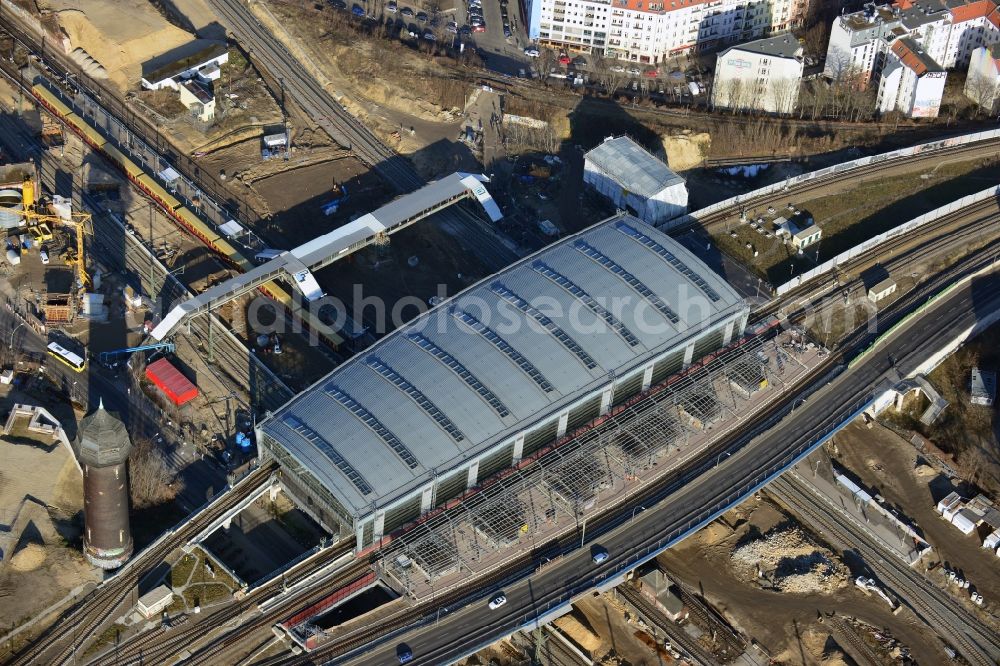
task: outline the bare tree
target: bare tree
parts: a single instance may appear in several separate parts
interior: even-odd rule
[[[544,82],[547,83],[551,72],[555,67],[558,62],[558,53],[550,48],[541,48],[538,59],[539,73]]]
[[[599,82],[605,90],[609,97],[613,98],[616,92],[623,84],[628,77],[623,67],[617,60],[607,58],[602,55],[595,55],[592,58],[592,66]]]
[[[165,503],[173,499],[180,490],[183,483],[179,478],[175,479],[163,453],[153,440],[143,438],[135,441],[129,454],[129,476],[131,501],[133,508],[144,508]]]
[[[977,71],[970,71],[968,75],[964,91],[965,95],[977,105],[977,113],[982,114],[992,114],[995,108],[998,94],[998,87],[995,80],[983,75]]]
[[[805,54],[810,56],[817,57],[824,55],[827,50],[831,28],[831,24],[821,21],[816,23],[802,34],[802,40]]]
[[[793,78],[782,78],[772,82],[770,88],[771,106],[774,112],[785,114],[790,114],[794,112],[798,101],[800,81]]]

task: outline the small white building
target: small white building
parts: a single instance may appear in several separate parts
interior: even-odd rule
[[[136,608],[141,615],[147,619],[150,619],[156,616],[173,602],[173,593],[171,589],[164,585],[160,585],[138,599]]]
[[[733,46],[720,53],[717,58],[711,103],[718,108],[751,109],[774,113],[790,113],[796,109],[803,70],[803,47],[792,34],[784,34]]]
[[[946,519],[950,521],[954,514],[956,512],[961,509],[962,503],[961,496],[956,492],[952,492],[937,503],[937,511]]]
[[[997,386],[997,377],[996,372],[982,371],[978,368],[973,368],[971,372],[970,397],[970,401],[972,404],[990,407],[994,404],[996,396]]]
[[[791,242],[793,247],[797,250],[801,250],[818,242],[821,238],[822,232],[819,226],[812,222],[810,225],[799,229],[795,231],[791,234]]]
[[[964,534],[971,534],[975,529],[978,522],[978,516],[973,512],[967,508],[963,508],[954,515],[951,521],[953,525],[957,528]]]
[[[181,81],[197,77],[207,81],[214,81],[220,78],[222,65],[228,62],[228,46],[223,42],[200,40],[192,43],[185,56],[174,59],[168,59],[161,56],[144,64],[141,82],[143,87],[150,90],[156,90],[167,87],[178,90]]]
[[[995,551],[1000,547],[1000,528],[992,532],[984,538],[983,547],[987,549]]]
[[[888,54],[880,79],[876,107],[881,114],[898,111],[910,118],[935,118],[938,114],[948,73],[912,38],[903,38],[894,42]]]
[[[629,211],[646,223],[655,225],[684,214],[687,210],[688,196],[685,181],[659,160],[627,136],[608,138],[585,155],[584,182],[612,201],[617,208]]]
[[[998,99],[1000,95],[1000,43],[987,47],[981,47],[974,49],[971,55],[964,92],[967,97],[988,113],[996,112]]]
[[[894,293],[897,289],[897,285],[895,281],[890,278],[886,278],[873,286],[868,291],[868,297],[871,302],[877,302],[885,298]]]
[[[179,101],[200,120],[204,122],[210,122],[214,119],[216,103],[213,92],[208,85],[197,79],[189,79],[181,82],[179,88]]]

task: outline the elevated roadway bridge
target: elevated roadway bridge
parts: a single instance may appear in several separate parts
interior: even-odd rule
[[[339,663],[393,663],[397,644],[406,642],[415,655],[414,663],[433,664],[447,663],[476,651],[501,636],[551,619],[564,611],[572,598],[593,589],[606,589],[621,582],[625,573],[696,531],[776,477],[821,444],[872,404],[880,386],[909,374],[939,348],[983,318],[1000,310],[1000,276],[992,271],[948,292],[910,320],[887,340],[845,370],[842,365],[814,383],[812,394],[796,400],[759,426],[751,439],[732,443],[729,457],[719,465],[714,456],[634,501],[647,509],[631,520],[632,506],[600,525],[588,525],[587,542],[598,543],[612,553],[609,561],[595,566],[586,548],[576,548],[530,577],[514,582],[499,580],[509,601],[502,612],[488,610],[486,600],[496,587],[479,590],[475,601],[439,616],[433,607],[415,608],[407,624],[372,629],[367,636],[345,637],[291,663],[330,658]],[[1000,660],[1000,639],[960,609],[955,614],[968,622],[943,629],[963,633],[963,655],[970,663],[987,665]]]

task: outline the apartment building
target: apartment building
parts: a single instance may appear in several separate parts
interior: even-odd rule
[[[899,0],[891,5],[867,5],[862,11],[841,16],[833,23],[823,75],[835,80],[856,79],[861,84],[880,81],[881,71],[889,60],[892,45],[899,39],[912,38],[928,56],[945,69],[966,67],[975,48],[1000,41],[1000,13],[994,0]]]
[[[775,113],[790,113],[796,108],[803,69],[803,49],[794,35],[786,34],[742,44],[728,48],[717,57],[712,96],[712,105],[722,108],[752,109]]]
[[[913,39],[908,37],[896,40],[892,45],[880,78],[877,102],[877,109],[882,113],[898,111],[911,118],[934,118],[938,115],[947,75],[946,71]]]
[[[756,39],[800,25],[808,8],[807,0],[527,0],[528,36],[546,46],[646,63],[658,63],[671,56],[717,49],[729,44]]]

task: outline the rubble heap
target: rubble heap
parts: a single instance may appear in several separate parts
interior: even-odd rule
[[[847,585],[850,579],[848,570],[831,552],[815,543],[802,529],[796,526],[779,526],[760,537],[741,544],[734,549],[731,555],[734,571],[749,581],[755,581],[758,585],[791,593],[830,593]]]

